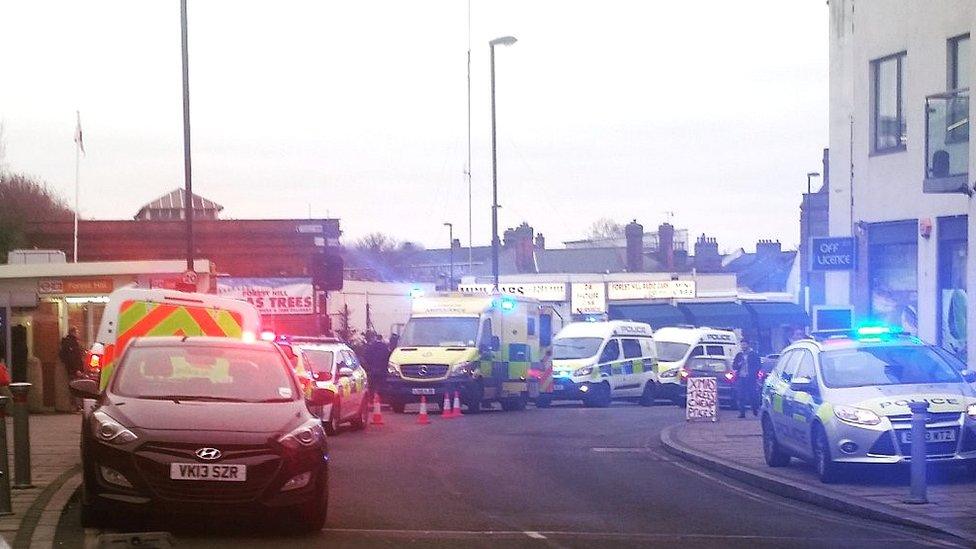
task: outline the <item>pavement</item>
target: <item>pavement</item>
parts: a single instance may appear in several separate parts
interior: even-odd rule
[[[62,509],[73,491],[77,488],[80,476],[79,431],[81,416],[76,414],[30,415],[31,463],[31,474],[32,488],[12,490],[11,495],[13,515],[0,517],[0,536],[7,545],[16,548],[38,546],[51,546]],[[12,421],[8,416],[7,425],[10,470],[13,471],[13,434]]]
[[[661,440],[668,452],[747,484],[784,496],[856,516],[947,533],[976,545],[976,481],[960,467],[929,466],[928,504],[908,504],[904,502],[909,493],[909,469],[904,466],[857,466],[849,468],[840,482],[828,485],[821,483],[810,465],[795,459],[785,468],[768,468],[763,458],[760,422],[755,417],[737,418],[737,412],[722,411],[718,422],[674,424],[661,432]]]
[[[682,421],[683,410],[672,406],[645,408],[624,402],[605,409],[585,408],[576,404],[557,404],[548,410],[496,411],[446,421],[433,413],[430,426],[417,425],[415,413],[385,415],[386,425],[359,432],[346,430],[331,438],[330,510],[325,530],[310,536],[290,534],[287,523],[277,525],[262,516],[243,516],[232,519],[185,521],[164,517],[148,522],[127,521],[121,531],[81,529],[76,497],[69,500],[56,530],[54,547],[94,547],[101,536],[166,531],[174,537],[176,546],[241,549],[282,545],[344,547],[648,547],[834,547],[881,548],[892,547],[969,547],[943,534],[866,520],[786,499],[712,473],[664,451],[660,441],[662,430]]]

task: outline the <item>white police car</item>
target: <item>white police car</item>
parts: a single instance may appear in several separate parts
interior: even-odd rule
[[[565,400],[582,400],[587,407],[607,407],[613,399],[627,399],[636,400],[646,406],[652,406],[657,392],[657,355],[651,328],[648,324],[628,321],[613,320],[601,322],[577,322],[566,325],[553,339],[553,353],[552,357],[554,385],[553,398]]]
[[[926,426],[926,453],[929,462],[955,462],[976,465],[976,392],[970,384],[976,377],[972,372],[960,369],[945,352],[912,336],[896,333],[884,327],[870,326],[852,332],[798,341],[785,349],[763,385],[761,411],[764,457],[770,467],[786,466],[792,457],[812,461],[822,482],[835,481],[840,465],[851,463],[893,464],[907,462],[912,453],[910,402],[925,402],[929,405]]]

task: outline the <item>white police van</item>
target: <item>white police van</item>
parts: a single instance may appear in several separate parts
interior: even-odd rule
[[[657,355],[651,328],[648,324],[628,321],[613,320],[600,322],[578,322],[567,325],[553,339],[553,353],[554,399],[567,400],[581,400],[589,407],[608,407],[612,399],[634,399],[646,406],[653,405],[657,384]]]
[[[707,327],[680,326],[676,327],[663,327],[654,332],[658,363],[657,375],[659,382],[657,397],[671,400],[677,404],[682,404],[684,400],[684,387],[682,383],[682,372],[688,373],[684,368],[689,360],[698,357],[721,360],[731,364],[739,348],[739,339],[734,331]]]

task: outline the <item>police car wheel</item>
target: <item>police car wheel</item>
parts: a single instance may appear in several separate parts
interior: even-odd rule
[[[351,425],[354,430],[364,430],[368,424],[369,416],[369,401],[367,398],[363,398],[357,417],[352,420]]]
[[[814,465],[821,482],[827,484],[835,482],[838,477],[838,470],[839,466],[833,461],[830,455],[829,443],[822,426],[816,424],[813,439],[813,443]]]
[[[764,457],[766,464],[771,467],[784,467],[788,465],[790,461],[790,455],[784,452],[777,439],[770,418],[767,416],[762,419],[762,430]]]
[[[648,381],[645,385],[641,396],[639,402],[640,405],[646,407],[654,406],[656,403],[656,396],[657,390],[653,381]]]
[[[327,435],[333,436],[338,434],[341,416],[341,412],[340,408],[341,402],[337,399],[332,405],[329,419],[323,425]]]

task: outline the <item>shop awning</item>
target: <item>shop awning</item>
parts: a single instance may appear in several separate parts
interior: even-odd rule
[[[798,305],[790,302],[748,302],[744,304],[754,315],[757,326],[761,328],[776,328],[784,326],[801,326],[805,327],[810,325],[810,319],[806,312]]]
[[[629,320],[647,323],[654,329],[669,326],[675,326],[688,323],[688,320],[679,309],[669,304],[640,304],[618,305],[610,304],[608,310],[609,318],[615,320]]]
[[[734,302],[714,302],[710,303],[683,303],[678,306],[695,326],[707,326],[715,328],[729,328],[752,329],[754,325],[748,310],[741,304]]]

